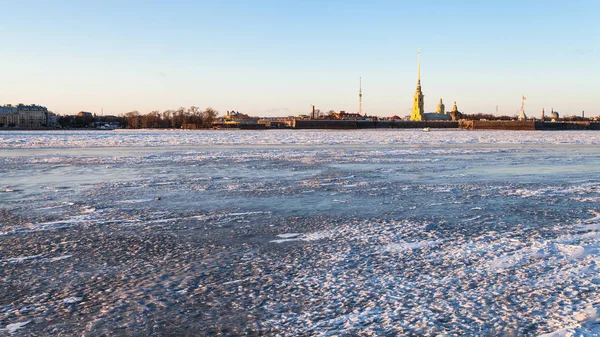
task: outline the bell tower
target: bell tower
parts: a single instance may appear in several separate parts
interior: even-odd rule
[[[437,111],[435,111],[439,114],[446,114],[445,107],[445,105],[443,103],[442,98],[440,98],[440,101],[437,107]]]
[[[417,83],[416,90],[414,97],[413,107],[410,120],[415,121],[419,121],[423,120],[424,112],[424,96],[421,90],[420,75],[420,48],[418,54],[418,79]]]
[[[541,117],[541,121],[545,121],[545,110],[543,107]]]

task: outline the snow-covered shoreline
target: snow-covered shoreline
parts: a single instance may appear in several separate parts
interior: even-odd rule
[[[590,131],[512,131],[500,130],[476,131],[454,130],[437,130],[427,133],[416,130],[395,129],[393,130],[347,130],[343,131],[333,130],[264,130],[260,131],[240,130],[127,130],[105,131],[0,131],[0,149],[31,148],[77,148],[100,147],[148,147],[226,145],[301,145],[306,146],[319,145],[418,145],[485,144],[572,144],[593,145],[600,144],[600,132]]]

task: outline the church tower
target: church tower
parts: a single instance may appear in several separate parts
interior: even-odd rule
[[[543,107],[541,117],[541,121],[545,121],[545,111]]]
[[[456,101],[454,101],[454,104],[451,112],[456,113],[458,112]]]
[[[440,98],[440,101],[437,107],[437,114],[446,114],[445,107],[445,105],[443,103],[442,98]]]
[[[453,121],[458,120],[461,118],[460,112],[458,110],[457,105],[455,100],[454,103],[454,104],[450,113],[451,117]]]
[[[419,48],[418,57],[418,78],[416,90],[414,97],[413,107],[411,116],[410,120],[415,121],[419,121],[423,120],[424,112],[424,96],[421,90],[420,75],[420,50]]]

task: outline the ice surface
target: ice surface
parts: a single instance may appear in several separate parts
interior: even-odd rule
[[[303,336],[307,335],[533,336],[552,333],[556,336],[599,336],[600,250],[600,148],[596,146],[600,137],[593,132],[501,132],[375,130],[369,131],[121,131],[113,132],[0,132],[0,323],[1,335],[27,321],[34,322],[15,334],[56,335],[119,334],[125,330],[132,335],[264,335]]]

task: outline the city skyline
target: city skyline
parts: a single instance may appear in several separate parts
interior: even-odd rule
[[[595,79],[600,78],[600,69],[597,54],[599,30],[593,15],[600,6],[592,1],[561,2],[507,1],[501,4],[479,4],[464,0],[450,4],[433,1],[411,4],[380,1],[370,4],[340,1],[279,3],[272,1],[215,3],[183,1],[167,4],[132,1],[125,4],[115,1],[74,4],[59,2],[26,1],[4,5],[6,16],[0,24],[0,33],[6,46],[0,53],[3,75],[13,80],[0,82],[2,103],[39,103],[60,114],[71,114],[81,110],[109,114],[120,114],[133,110],[144,112],[194,105],[215,108],[222,114],[231,109],[254,115],[286,116],[309,112],[312,105],[322,110],[357,112],[359,80],[362,76],[363,112],[377,116],[410,115],[416,77],[416,50],[421,47],[421,79],[425,96],[425,112],[434,111],[441,97],[447,104],[457,100],[460,110],[466,113],[495,113],[514,116],[519,112],[522,94],[527,97],[525,110],[529,116],[539,116],[543,108],[569,114],[599,115],[594,104]],[[16,24],[23,19],[35,23],[26,27]]]

